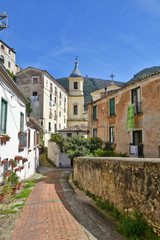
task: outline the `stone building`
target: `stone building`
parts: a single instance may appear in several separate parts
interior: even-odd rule
[[[43,139],[46,146],[47,146],[50,135],[56,132],[57,130],[62,129],[67,127],[67,113],[68,95],[66,91],[47,71],[31,67],[29,67],[16,74],[16,82],[19,87],[25,96],[29,97],[31,99],[31,103],[32,111],[31,115],[39,117],[41,125],[43,128]]]
[[[96,136],[100,137],[102,140],[112,142],[115,146],[115,150],[119,152],[126,153],[130,153],[131,146],[138,146],[138,157],[153,157],[155,158],[160,157],[160,104],[159,100],[160,98],[160,72],[148,76],[140,79],[127,85],[105,96],[100,99],[93,102],[88,105],[88,113],[89,137]],[[133,111],[132,128],[127,127],[127,121],[129,124],[129,106],[133,106]]]
[[[15,74],[21,70],[21,69],[16,63],[16,53],[14,49],[14,48],[9,47],[8,45],[1,40],[0,41],[0,60],[1,62],[5,67],[7,69],[12,73]]]
[[[68,105],[68,119],[67,123],[68,127],[74,126],[75,125],[86,124],[86,125],[88,124],[87,120],[88,116],[86,112],[85,114],[84,107],[84,95],[83,86],[84,80],[81,73],[80,72],[78,66],[78,62],[76,57],[75,67],[69,78],[68,77],[69,82],[69,86]]]

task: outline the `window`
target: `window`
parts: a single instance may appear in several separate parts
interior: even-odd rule
[[[95,106],[93,106],[93,120],[97,120],[98,119],[97,114],[97,105]]]
[[[57,87],[55,87],[55,96],[57,96]]]
[[[31,97],[31,98],[33,102],[37,102],[39,100],[38,93],[39,92],[33,92],[33,97]]]
[[[48,129],[49,133],[51,130],[51,122],[49,122]]]
[[[0,63],[4,63],[4,56],[2,54],[0,57]]]
[[[1,103],[1,112],[0,127],[0,132],[5,133],[6,133],[6,129],[7,119],[7,101],[2,98]]]
[[[139,87],[135,89],[134,88],[131,92],[132,96],[132,104],[134,104],[135,113],[141,113],[141,98],[140,87]]]
[[[34,130],[34,147],[36,144],[36,132]]]
[[[39,133],[37,131],[37,144],[39,144]]]
[[[59,96],[61,100],[62,95],[60,90]]]
[[[61,107],[61,101],[60,99],[59,104]]]
[[[138,157],[143,157],[143,151],[142,136],[142,130],[136,130],[138,131],[133,131],[133,145],[138,145]]]
[[[10,69],[11,65],[11,64],[12,63],[8,62],[8,66]]]
[[[114,143],[115,141],[115,128],[113,127],[109,127],[109,139],[110,143]]]
[[[19,137],[18,135],[19,141],[19,152],[23,151],[25,146],[26,148],[27,146],[27,133],[22,132],[22,133]]]
[[[61,129],[61,124],[59,124],[59,129]]]
[[[48,80],[46,80],[46,87],[48,87]]]
[[[57,99],[55,96],[55,104]]]
[[[33,84],[38,84],[38,77],[32,77],[33,81]]]
[[[52,83],[50,83],[50,92],[53,92]]]
[[[67,133],[67,137],[72,137],[72,133]]]
[[[28,148],[30,148],[30,130],[28,130]]]
[[[93,137],[97,137],[97,129],[93,129]]]
[[[78,89],[78,82],[74,82],[74,89]]]
[[[5,49],[5,48],[3,44],[2,43],[1,47],[4,51]]]
[[[61,111],[59,111],[59,117],[61,117]]]
[[[74,105],[73,109],[74,107],[73,111],[74,109],[74,115],[77,115],[78,113],[78,109],[77,105]]]
[[[20,132],[23,132],[24,130],[24,115],[21,111],[20,116]]]
[[[110,116],[116,115],[115,114],[115,98],[111,98],[113,99],[110,99]]]
[[[52,101],[52,94],[50,94],[50,101]]]
[[[11,52],[9,48],[8,51],[9,56]]]
[[[55,133],[57,130],[57,125],[55,123]]]

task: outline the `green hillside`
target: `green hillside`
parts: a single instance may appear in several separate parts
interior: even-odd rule
[[[160,71],[160,66],[153,66],[155,67],[146,68],[136,74],[135,74],[133,78],[126,83],[129,84],[144,77],[145,77]]]
[[[94,78],[86,78],[85,76],[84,81],[84,92],[85,104],[86,104],[90,102],[91,102],[91,97],[90,93],[103,88],[106,87],[110,86],[111,84],[111,80],[106,80]],[[61,79],[56,79],[67,91],[68,93],[69,85],[68,78],[59,78]],[[122,82],[114,81],[114,84],[118,86],[120,86],[125,83]]]

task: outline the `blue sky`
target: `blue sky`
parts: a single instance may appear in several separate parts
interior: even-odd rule
[[[6,0],[1,3],[0,14],[4,11],[8,14],[9,28],[0,32],[0,38],[10,46],[14,48],[17,54],[17,64],[24,68],[31,66],[47,70],[54,78],[68,77],[73,70],[76,55],[78,56],[79,68],[83,76],[87,75],[93,77],[104,79],[110,79],[109,75],[113,72],[116,76],[115,80],[120,81],[127,81],[131,79],[135,73],[145,68],[160,65],[160,0],[81,0],[77,1],[69,0],[13,0]]]

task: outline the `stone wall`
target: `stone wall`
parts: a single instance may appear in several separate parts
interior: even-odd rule
[[[74,179],[78,181],[79,185],[84,189],[84,191],[88,190],[92,193],[99,197],[112,203],[119,209],[123,211],[126,207],[130,208],[134,210],[138,210],[143,213],[144,218],[153,226],[154,231],[160,234],[160,159],[154,159],[114,158],[93,158],[81,157],[74,160]]]
[[[71,167],[71,160],[68,158],[66,153],[65,152],[61,152],[61,151],[55,142],[52,142],[48,141],[48,159],[58,167]]]

